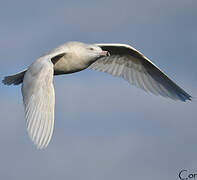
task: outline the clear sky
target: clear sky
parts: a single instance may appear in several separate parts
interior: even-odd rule
[[[0,104],[1,108],[0,119],[0,179],[8,179],[33,180],[37,179],[50,180],[58,179],[79,180],[118,180],[122,179],[135,180],[167,180],[177,180],[180,169],[186,169],[190,172],[197,173],[197,145],[196,141],[197,133],[197,104],[196,100],[197,94],[197,55],[196,51],[197,45],[197,0],[136,0],[64,1],[39,0],[29,1],[23,0],[13,1],[1,1],[0,14],[0,68],[1,66],[0,77],[20,71],[44,53],[67,41],[81,41],[89,43],[127,43],[139,50],[149,58],[190,94],[194,97],[194,101],[184,103],[148,94],[119,78],[115,78],[107,74],[88,70],[70,75],[55,77],[54,82],[56,97],[55,120],[55,127],[52,140],[47,149],[42,151],[36,149],[28,137],[26,131],[20,86],[8,87],[1,84]]]

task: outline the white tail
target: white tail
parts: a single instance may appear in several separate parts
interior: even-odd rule
[[[18,85],[23,82],[23,80],[26,70],[25,71],[17,73],[17,74],[9,76],[5,76],[3,80],[1,81],[6,85],[13,85],[11,84],[16,85]]]

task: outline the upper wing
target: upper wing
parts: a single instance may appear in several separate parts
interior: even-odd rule
[[[155,65],[147,58],[141,53],[132,47],[128,45],[122,44],[96,44],[96,45],[109,52],[110,56],[100,58],[89,67],[89,68],[100,71],[109,73],[113,75],[122,77],[129,82],[134,85],[138,87],[143,89],[148,92],[151,92],[156,95],[161,95],[165,97],[168,97],[175,100],[180,100],[182,101],[191,100],[191,96],[178,86],[170,79]]]
[[[55,99],[53,83],[53,75],[54,71],[53,66],[53,58],[55,58],[55,61],[62,57],[61,54],[59,54],[52,57],[48,55],[42,57],[35,61],[28,69],[25,74],[22,86],[22,90],[23,100],[25,108],[25,115],[28,133],[30,137],[36,146],[41,149],[47,147],[50,140],[53,132],[54,122],[54,111]]]

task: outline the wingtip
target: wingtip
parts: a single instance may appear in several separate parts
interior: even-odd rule
[[[189,95],[188,99],[186,100],[190,101],[193,101],[194,97]]]
[[[184,102],[188,102],[186,101],[190,102],[193,101],[194,96],[193,98],[192,96],[188,94],[186,95],[181,96],[181,99],[180,100]]]
[[[37,150],[45,150],[47,146],[40,146],[35,144]]]

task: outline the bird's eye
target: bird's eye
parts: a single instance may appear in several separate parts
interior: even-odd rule
[[[89,48],[89,50],[95,50],[93,48]]]

